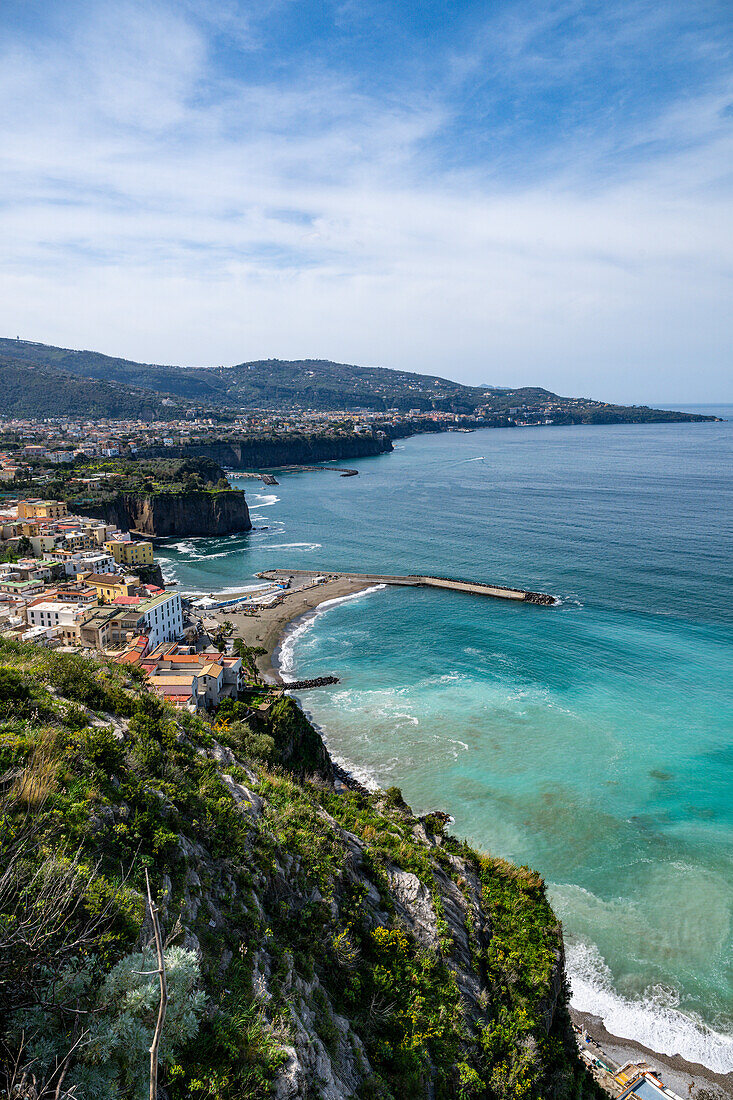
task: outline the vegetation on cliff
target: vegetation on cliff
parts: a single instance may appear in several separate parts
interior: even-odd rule
[[[214,723],[172,711],[146,692],[135,671],[3,641],[0,645],[0,749],[2,853],[0,871],[0,1016],[4,1094],[50,1096],[98,1099],[147,1096],[147,1054],[158,1005],[143,882],[147,869],[161,910],[171,999],[161,1052],[161,1095],[171,1100],[233,1100],[241,1097],[506,1098],[595,1096],[595,1087],[578,1063],[567,1025],[560,932],[538,874],[483,856],[442,832],[442,818],[416,819],[396,790],[371,794],[334,788],[329,759],[318,736],[289,698],[246,722],[231,709]]]
[[[212,536],[247,531],[252,527],[244,491],[232,488],[219,464],[207,457],[171,458],[141,461],[130,456],[90,461],[85,459],[74,461],[70,452],[70,463],[49,467],[35,462],[32,476],[27,482],[17,482],[14,487],[21,493],[24,489],[37,495],[40,485],[47,496],[66,501],[72,511],[102,519],[123,528],[151,536]],[[39,472],[44,470],[45,480],[39,480]]]

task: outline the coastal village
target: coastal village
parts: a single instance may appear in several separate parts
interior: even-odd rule
[[[24,499],[0,506],[0,606],[0,636],[66,652],[102,656],[124,665],[136,665],[144,670],[150,688],[176,708],[195,712],[215,708],[226,696],[236,699],[245,682],[242,658],[221,651],[226,647],[219,633],[218,646],[203,630],[201,620],[188,617],[179,593],[145,579],[145,573],[156,570],[151,542],[135,540],[128,533],[94,519],[70,514],[64,501]]]
[[[0,1100],[733,1100],[733,675],[732,311],[723,309],[733,257],[733,0],[455,3],[248,3],[243,0],[51,3],[10,0],[0,6],[3,75],[0,381]]]
[[[224,433],[229,441],[249,440],[263,434],[324,432],[361,434],[379,430],[396,437],[411,428],[422,431],[459,429],[483,425],[495,415],[488,407],[472,414],[415,408],[403,411],[394,408],[381,412],[369,410],[331,411],[303,410],[251,410],[224,423],[208,409],[191,409],[184,419],[153,421],[74,418],[64,417],[43,419],[8,417],[0,420],[4,451],[0,456],[0,481],[13,481],[29,471],[33,462],[61,465],[81,456],[89,458],[111,458],[153,447],[171,448],[218,441]],[[553,424],[553,417],[576,407],[587,407],[588,401],[565,399],[561,402],[549,400],[508,408],[505,415],[506,423],[519,427]],[[598,408],[607,407],[598,401]]]

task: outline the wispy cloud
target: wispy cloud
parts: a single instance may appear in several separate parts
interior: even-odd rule
[[[401,46],[380,65],[358,37],[340,59],[331,39],[288,44],[290,4],[253,7],[209,0],[204,4],[83,4],[67,7],[67,23],[13,21],[0,62],[0,232],[2,239],[0,326],[4,333],[169,362],[226,362],[264,356],[323,356],[440,372],[476,381],[543,383],[554,388],[641,400],[721,398],[732,332],[725,306],[733,271],[731,77],[711,5],[701,4],[698,20],[676,28],[687,44],[684,82],[658,84],[658,74],[681,50],[665,7],[649,3],[590,6],[579,2],[507,5],[489,26],[479,10],[460,25],[446,25],[438,50],[434,27],[416,28],[411,61],[400,67]],[[348,39],[355,14],[340,4],[332,35]],[[644,96],[643,105],[610,101],[619,90]],[[643,43],[653,38],[661,55],[644,60]],[[604,77],[604,51],[613,51],[613,77]],[[382,3],[373,15],[386,19],[391,7]],[[588,94],[586,109],[567,97]]]

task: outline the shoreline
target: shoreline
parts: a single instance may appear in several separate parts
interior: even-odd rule
[[[359,580],[334,573],[325,573],[326,581],[320,584],[284,592],[281,601],[270,606],[259,607],[249,612],[236,612],[226,608],[209,612],[207,617],[212,618],[221,623],[228,621],[232,623],[235,636],[241,637],[247,646],[264,648],[267,653],[257,658],[257,667],[267,682],[280,685],[284,683],[274,657],[284,638],[287,628],[297,620],[317,609],[321,604],[348,596],[355,595],[375,587],[374,581]],[[251,595],[251,590],[242,590],[242,595]]]
[[[267,651],[256,662],[263,679],[270,684],[287,686],[280,673],[277,655],[290,627],[314,612],[322,604],[360,594],[376,587],[374,579],[361,579],[333,572],[322,574],[327,578],[323,583],[285,592],[277,604],[260,607],[248,613],[230,611],[226,608],[210,612],[209,617],[221,623],[228,620],[234,626],[234,633],[250,646],[260,646]],[[628,1061],[645,1061],[658,1070],[665,1085],[685,1100],[702,1092],[710,1100],[722,1100],[733,1095],[733,1072],[722,1074],[699,1063],[689,1062],[680,1055],[666,1055],[652,1049],[635,1040],[617,1036],[606,1029],[602,1017],[573,1008],[571,1003],[569,1010],[573,1022],[594,1041],[588,1045],[577,1035],[578,1047],[621,1065]],[[362,786],[359,780],[343,765],[334,761],[337,779],[347,786]],[[251,590],[241,590],[242,595],[251,594]]]
[[[601,1058],[605,1055],[619,1065],[629,1062],[647,1061],[652,1068],[657,1070],[665,1086],[686,1100],[690,1097],[694,1100],[700,1090],[706,1090],[710,1100],[722,1100],[733,1095],[733,1071],[726,1074],[719,1073],[699,1063],[690,1062],[678,1054],[672,1055],[662,1054],[634,1040],[617,1036],[607,1030],[600,1016],[575,1009],[571,1003],[569,1010],[573,1023],[586,1032],[592,1041],[589,1045],[577,1036],[578,1047]]]

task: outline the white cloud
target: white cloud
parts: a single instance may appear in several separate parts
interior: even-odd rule
[[[720,168],[731,163],[733,120],[724,117],[725,88],[679,105],[629,141],[631,147],[646,136],[656,146],[590,188],[583,158],[534,185],[488,184],[479,170],[439,173],[426,154],[426,143],[450,125],[450,106],[437,94],[400,103],[368,95],[343,78],[305,73],[296,85],[224,79],[212,67],[207,33],[179,10],[132,6],[98,9],[54,47],[15,43],[0,64],[0,99],[11,106],[0,125],[0,230],[4,258],[0,268],[0,332],[163,362],[229,362],[258,357],[326,357],[448,374],[471,381],[529,383],[624,400],[725,400],[721,385],[733,332],[725,307],[733,266],[730,187]],[[607,156],[602,134],[586,145],[588,162]],[[250,30],[243,22],[236,27],[244,42]]]

